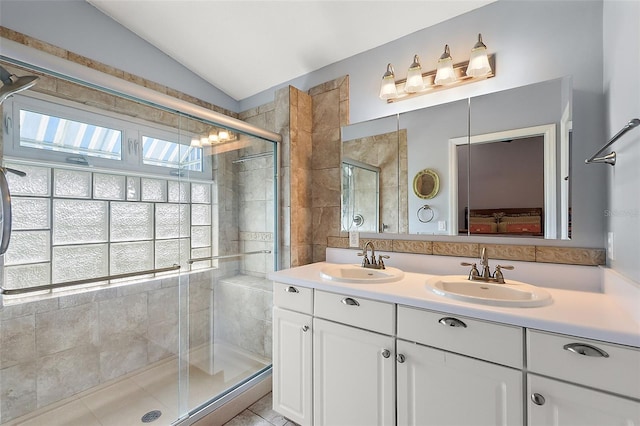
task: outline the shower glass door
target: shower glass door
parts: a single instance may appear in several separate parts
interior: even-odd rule
[[[182,295],[186,312],[180,317],[188,321],[180,340],[183,351],[180,383],[182,415],[195,413],[271,367],[271,327],[272,285],[265,275],[274,269],[276,238],[276,143],[203,122],[194,123],[192,119],[182,118],[185,126],[194,135],[191,146],[202,147],[204,156],[211,162],[212,176],[208,189],[202,184],[196,187],[191,182],[191,256],[188,262],[193,272],[184,278],[189,281],[187,290]],[[184,179],[191,179],[192,172],[187,172]]]
[[[2,163],[11,195],[11,233],[9,249],[1,258],[0,337],[0,425],[28,424],[67,425],[176,424],[224,396],[247,380],[270,368],[271,287],[264,276],[273,269],[276,252],[276,144],[231,131],[199,119],[50,76],[43,76],[44,83],[3,102]],[[34,72],[2,61],[1,65],[20,75]]]

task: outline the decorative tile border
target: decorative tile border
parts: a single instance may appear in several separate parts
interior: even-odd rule
[[[569,249],[557,247],[544,247],[536,246],[536,261],[539,262],[567,264],[582,265],[602,265],[606,263],[606,251],[603,249],[589,249],[573,248]]]
[[[482,247],[486,247],[489,258],[496,259],[532,262],[592,266],[604,265],[606,261],[606,253],[605,249],[591,248],[558,247],[523,245],[469,243],[415,240],[394,240],[372,239],[377,250],[395,252],[447,256],[479,258]],[[349,248],[349,237],[328,237],[328,247],[337,248]],[[361,240],[361,246],[366,241]]]

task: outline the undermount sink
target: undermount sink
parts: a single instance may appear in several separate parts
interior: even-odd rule
[[[363,284],[382,283],[387,283],[401,280],[404,276],[404,272],[399,269],[392,267],[387,267],[384,269],[365,268],[359,265],[349,264],[329,264],[322,267],[319,275],[325,280],[338,282]]]
[[[538,307],[547,305],[552,302],[551,295],[544,289],[528,284],[513,280],[505,280],[505,284],[489,283],[481,281],[474,281],[468,280],[467,276],[454,275],[450,276],[438,276],[428,279],[426,284],[428,289],[441,296],[472,303],[506,307]]]

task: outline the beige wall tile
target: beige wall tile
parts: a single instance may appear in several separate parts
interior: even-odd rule
[[[343,237],[329,236],[327,239],[327,245],[328,247],[337,248],[349,248],[349,238],[347,237]]]

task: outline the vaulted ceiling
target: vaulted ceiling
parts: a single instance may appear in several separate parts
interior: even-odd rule
[[[277,85],[362,52],[371,49],[482,6],[495,0],[414,0],[406,1],[316,0],[260,1],[238,0],[230,1],[210,0],[86,0],[107,15],[236,100],[241,100]]]

